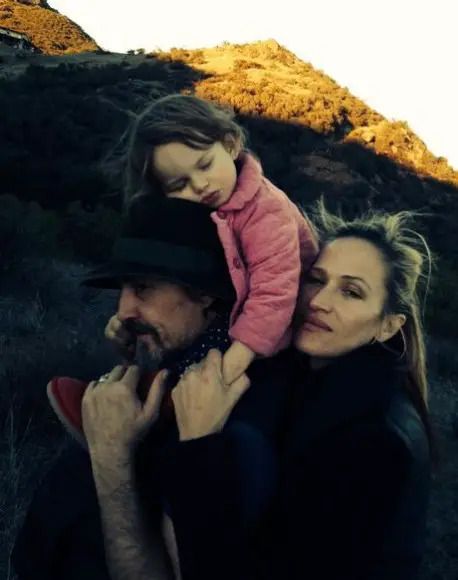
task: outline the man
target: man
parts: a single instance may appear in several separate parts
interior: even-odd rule
[[[168,500],[175,479],[169,475],[172,463],[177,477],[188,477],[191,496],[218,494],[211,481],[192,489],[192,446],[182,445],[171,408],[159,406],[163,395],[174,387],[189,365],[199,363],[213,347],[223,352],[228,346],[227,329],[230,307],[235,295],[215,227],[205,206],[177,199],[156,201],[144,199],[134,203],[126,217],[122,234],[115,244],[111,262],[93,273],[84,283],[101,288],[121,289],[117,316],[122,326],[138,339],[137,365],[128,368],[116,367],[102,384],[92,383],[84,390],[82,420],[89,453],[77,448],[63,455],[37,491],[12,556],[19,580],[44,578],[138,580],[158,578],[167,572],[160,562],[163,555],[153,537],[164,512],[169,515],[164,521],[171,532],[174,508],[190,514],[180,535],[190,538],[179,547],[181,572],[184,579],[214,577],[214,567],[232,547],[247,544],[233,530],[248,533],[267,508],[275,483],[275,446],[288,398],[286,357],[256,361],[249,370],[250,388],[244,376],[227,390],[227,445],[236,450],[240,460],[240,473],[234,474],[234,498],[216,498],[223,509],[214,511],[210,521],[198,521],[199,514],[190,500],[170,506]],[[141,371],[157,366],[158,360],[167,373],[159,373],[143,393],[139,385]],[[202,537],[211,537],[213,525],[218,536],[218,544],[211,549],[193,540],[197,526]],[[217,577],[231,577],[231,562],[237,561],[234,552]],[[213,353],[204,364],[220,366],[222,359]],[[225,454],[218,452],[214,457],[215,473]],[[176,549],[173,543],[167,547],[172,554]],[[228,510],[228,501],[233,502],[233,509]]]

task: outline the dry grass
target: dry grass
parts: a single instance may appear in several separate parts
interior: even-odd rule
[[[59,436],[49,437],[37,436],[37,432],[43,429],[36,429],[40,420],[30,418],[24,433],[20,436],[15,423],[17,417],[22,415],[20,408],[13,405],[10,409],[3,426],[4,437],[0,446],[0,473],[7,475],[2,478],[2,484],[0,490],[0,508],[1,520],[6,524],[0,528],[0,575],[5,580],[14,580],[15,575],[10,562],[10,556],[16,534],[22,521],[35,486],[65,439]]]
[[[48,405],[45,389],[47,382],[55,375],[75,376],[87,380],[98,376],[114,365],[114,354],[103,341],[104,324],[115,307],[114,296],[83,290],[78,283],[87,268],[81,265],[67,263],[42,255],[43,244],[37,235],[34,245],[24,232],[12,231],[9,240],[2,238],[2,247],[8,250],[8,259],[0,261],[0,430],[0,474],[0,579],[13,580],[9,557],[15,536],[37,483],[63,441],[63,431]]]

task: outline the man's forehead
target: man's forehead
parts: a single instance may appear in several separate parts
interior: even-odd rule
[[[126,278],[121,281],[121,288],[139,288],[143,289],[148,288],[154,288],[156,296],[158,290],[164,293],[175,295],[185,296],[192,301],[199,301],[203,295],[200,289],[184,284],[180,284],[173,281],[150,275],[139,275]]]
[[[176,283],[162,278],[158,276],[150,275],[139,275],[126,278],[121,283],[122,286],[131,287],[135,287],[139,286],[144,287],[157,289],[180,290],[186,290],[185,286]]]
[[[137,285],[148,286],[157,286],[161,281],[160,279],[152,275],[140,275],[136,276],[132,276],[125,278],[121,280],[121,286],[133,286]]]

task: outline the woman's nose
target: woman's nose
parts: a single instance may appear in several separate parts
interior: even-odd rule
[[[310,291],[308,303],[309,307],[310,308],[318,310],[327,311],[331,310],[332,305],[332,301],[331,294],[327,288],[323,287],[315,288]]]

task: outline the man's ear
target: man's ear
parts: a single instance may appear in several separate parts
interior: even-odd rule
[[[403,314],[390,314],[385,317],[382,324],[380,331],[377,337],[376,337],[379,342],[386,342],[396,334],[404,325],[406,321],[406,316]]]
[[[240,137],[235,136],[230,134],[225,136],[223,144],[225,148],[231,156],[234,161],[238,158],[240,154],[242,149]]]
[[[202,304],[204,308],[208,308],[210,306],[215,302],[215,299],[216,298],[205,295],[201,295],[199,299],[200,303]]]

